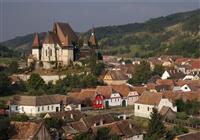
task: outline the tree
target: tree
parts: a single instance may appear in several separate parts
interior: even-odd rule
[[[137,65],[134,72],[132,77],[128,82],[131,84],[138,84],[147,83],[147,82],[151,76],[151,72],[149,63],[145,62],[147,61],[142,61],[140,65]]]
[[[92,47],[91,50],[91,55],[89,60],[89,64],[91,71],[92,74],[96,75],[96,62],[97,58],[94,47]]]
[[[18,68],[19,66],[17,61],[12,61],[9,65],[8,69],[11,74],[13,73],[17,73],[18,72]]]
[[[103,127],[98,129],[97,130],[97,134],[96,132],[95,140],[121,140],[121,139],[118,135],[114,134],[111,134],[110,131],[111,129],[107,127]]]
[[[72,138],[75,140],[93,140],[93,139],[90,133],[86,132],[82,132],[84,133],[81,133],[77,135],[74,137]]]
[[[45,125],[48,129],[53,128],[60,129],[62,127],[63,121],[60,119],[53,117],[51,118],[46,118],[44,122],[45,122]]]
[[[32,74],[31,74],[30,78],[28,80],[28,87],[31,89],[37,90],[42,89],[44,89],[45,85],[45,83],[43,79],[41,78],[39,74],[34,73]]]
[[[165,137],[166,131],[165,127],[161,119],[161,115],[158,113],[157,109],[153,108],[153,112],[152,112],[150,117],[152,118],[149,120],[147,134],[146,132],[145,140],[151,140],[160,139]]]
[[[82,81],[84,85],[84,87],[92,87],[96,86],[98,81],[96,76],[95,76],[92,74],[87,74],[89,75],[85,75],[83,78],[83,81]]]
[[[4,117],[0,117],[0,140],[4,140],[8,139],[8,135],[9,133],[8,132],[10,124],[10,122],[8,118]]]
[[[163,74],[165,70],[163,66],[161,65],[155,65],[152,75],[157,75],[162,76],[162,74]]]
[[[23,121],[21,122],[25,121],[28,121],[29,119],[29,117],[27,115],[23,114],[13,114],[12,116],[11,114],[10,120],[15,121]]]
[[[10,92],[11,81],[9,77],[4,73],[0,73],[0,92],[1,94],[5,94],[9,92]]]

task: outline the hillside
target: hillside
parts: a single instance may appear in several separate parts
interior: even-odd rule
[[[110,26],[100,27],[96,28],[96,33],[99,43],[102,47],[101,51],[105,54],[113,55],[117,55],[129,57],[146,57],[165,54],[172,55],[181,55],[185,57],[200,57],[200,33],[198,27],[200,24],[200,9],[196,10],[182,13],[178,13],[174,14],[164,17],[160,17],[148,20],[144,23],[137,23],[115,26]],[[15,38],[9,41],[3,42],[3,46],[4,45],[12,49],[21,50],[26,50],[24,51],[30,50],[30,46],[32,42],[33,38],[33,34]],[[81,33],[80,38],[88,38],[90,31],[84,32],[86,33]],[[41,38],[44,38],[44,33],[40,33]]]

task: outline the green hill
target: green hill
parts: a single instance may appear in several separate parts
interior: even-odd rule
[[[181,55],[185,57],[200,57],[200,34],[199,30],[200,24],[200,9],[192,11],[186,12],[173,14],[168,16],[151,19],[143,23],[137,23],[115,26],[110,26],[100,27],[96,28],[96,33],[99,43],[102,47],[101,51],[105,54],[114,55],[118,55],[128,57],[147,57],[166,54],[169,55]],[[33,34],[15,38],[9,41],[3,42],[3,45],[13,49],[22,50],[26,51],[31,49],[30,45],[33,39]],[[81,38],[85,38],[89,36],[90,31],[80,34]],[[41,38],[44,38],[44,33],[40,33]]]

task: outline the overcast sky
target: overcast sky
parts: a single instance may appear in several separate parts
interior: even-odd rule
[[[53,23],[55,21],[69,22],[74,30],[79,32],[86,31],[93,26],[98,27],[98,26],[115,25],[131,23],[138,22],[143,22],[149,19],[161,16],[165,16],[172,13],[181,12],[197,9],[200,7],[200,0],[0,0],[0,41],[7,40],[19,36],[34,32],[42,32],[47,31],[52,29]]]

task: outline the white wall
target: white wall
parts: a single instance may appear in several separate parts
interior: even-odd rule
[[[143,140],[143,134],[139,135],[136,135],[132,137],[128,138],[123,138],[123,140]]]
[[[56,112],[56,110],[57,106],[59,111],[60,109],[60,104],[52,104],[52,105],[36,106],[32,106],[18,105],[20,106],[15,105],[11,105],[10,107],[10,111],[16,113],[25,113],[25,114],[34,116],[42,113],[55,112]],[[49,110],[48,108],[49,106]]]
[[[32,49],[32,54],[38,61],[39,59],[39,49]]]
[[[165,106],[170,107],[173,111],[177,112],[177,107],[175,106],[173,106],[172,102],[168,101],[170,100],[168,99],[164,98],[166,99],[161,99],[161,100],[158,106],[158,111],[160,111],[164,105]]]
[[[134,115],[137,116],[146,118],[150,118],[150,113],[151,115],[152,109],[155,107],[152,105],[148,105],[135,103],[134,106]]]
[[[161,77],[162,80],[167,79],[171,76],[169,74],[166,70]]]
[[[112,93],[110,99],[108,99],[109,103],[109,106],[121,106],[122,104],[122,99],[119,93]]]

